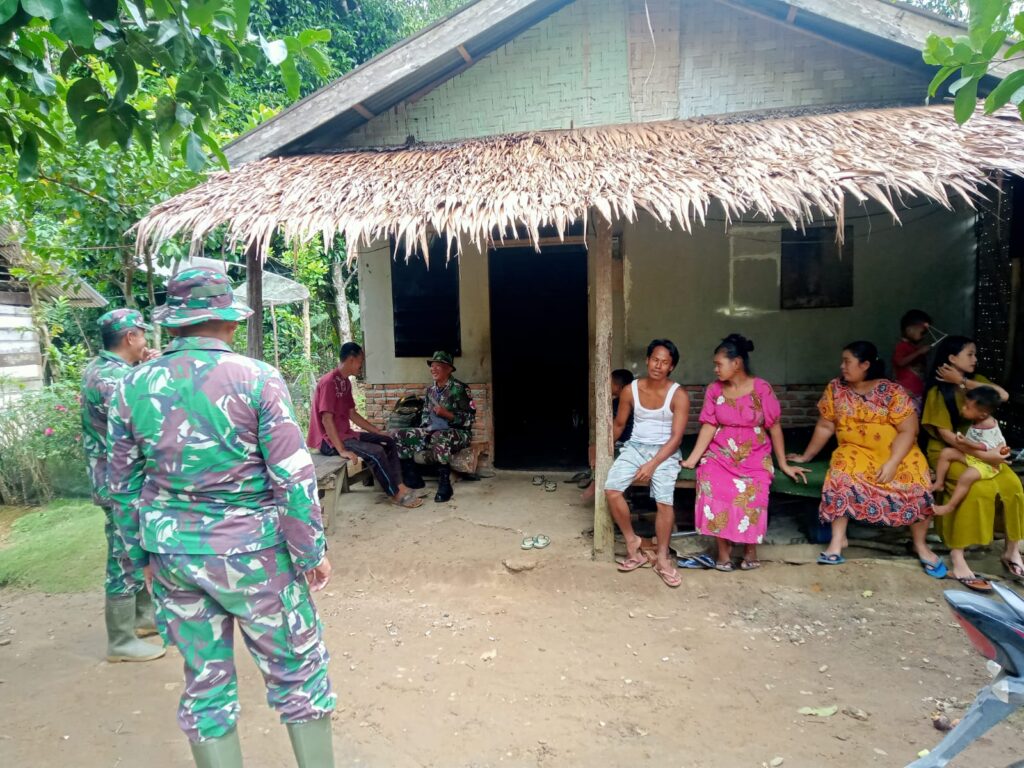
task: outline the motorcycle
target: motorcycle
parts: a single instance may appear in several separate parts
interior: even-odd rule
[[[954,615],[976,650],[988,659],[988,668],[993,677],[993,682],[981,690],[961,720],[936,747],[923,757],[909,764],[906,768],[943,768],[957,755],[1024,704],[1024,598],[1009,588],[993,582],[992,586],[1002,602],[984,596],[963,591],[945,591],[944,596]]]

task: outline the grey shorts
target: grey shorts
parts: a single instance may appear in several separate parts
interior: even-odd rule
[[[640,466],[654,458],[662,446],[645,444],[629,441],[623,448],[610,469],[604,486],[606,490],[624,491],[632,484],[636,473]],[[653,474],[650,484],[650,495],[657,503],[673,504],[675,486],[680,470],[682,454],[678,451],[659,465]]]

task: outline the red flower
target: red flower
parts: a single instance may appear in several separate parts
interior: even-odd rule
[[[53,435],[55,432],[53,428],[49,427],[48,427],[43,430],[43,434],[48,437]]]

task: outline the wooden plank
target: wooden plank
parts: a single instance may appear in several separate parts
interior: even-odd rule
[[[262,287],[263,266],[257,245],[255,241],[246,251],[247,297],[247,303],[254,311],[253,315],[248,319],[247,334],[247,355],[252,358],[262,360],[264,355],[263,344],[263,296]]]
[[[42,360],[41,355],[38,348],[33,352],[11,353],[6,353],[0,352],[0,376],[4,369],[19,366],[42,366]]]
[[[609,384],[612,369],[613,303],[612,280],[612,235],[611,222],[595,211],[594,218],[597,234],[596,246],[594,250],[595,268],[595,348],[591,363],[591,379],[594,390],[593,399],[595,406],[595,438],[596,456],[594,477],[595,491],[593,554],[595,559],[610,560],[614,557],[614,527],[604,491],[604,483],[614,456],[612,433],[612,399]]]
[[[0,314],[0,329],[13,329],[32,328],[32,319],[30,314]]]
[[[40,347],[37,339],[33,337],[17,340],[4,340],[0,339],[0,354],[18,354],[39,352]]]
[[[884,0],[844,0],[840,3],[833,0],[789,0],[790,6],[850,27],[906,47],[916,52],[922,50],[930,33],[953,37],[965,35],[967,31],[965,26],[933,14],[921,13]],[[998,77],[1004,77],[1016,69],[1017,64],[1004,62],[1001,53],[997,55],[989,73]]]
[[[283,146],[308,133],[380,92],[454,57],[458,57],[457,47],[471,42],[474,38],[519,16],[538,12],[547,7],[550,14],[566,3],[555,0],[478,0],[459,11],[451,17],[409,38],[325,87],[315,92],[225,147],[225,152],[232,166],[270,155]]]
[[[22,342],[28,340],[36,340],[36,335],[34,329],[30,328],[4,328],[0,327],[0,343],[9,342]]]
[[[357,103],[351,108],[367,120],[373,119],[376,115],[361,103]]]
[[[42,375],[42,365],[22,365],[3,368],[0,372],[4,377],[15,379],[41,379]]]
[[[0,314],[13,314],[26,313],[30,310],[31,302],[31,296],[26,292],[6,292],[0,291]]]

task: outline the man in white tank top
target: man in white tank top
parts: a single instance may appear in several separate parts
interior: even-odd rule
[[[689,413],[688,394],[668,378],[679,361],[678,348],[668,339],[656,339],[647,347],[647,376],[633,382],[631,386],[622,390],[613,429],[613,438],[617,441],[631,414],[634,421],[632,435],[611,467],[605,485],[605,491],[613,518],[625,537],[627,557],[618,563],[618,570],[628,573],[650,564],[667,586],[678,587],[680,578],[669,556],[668,547],[675,520],[673,502],[674,492],[682,458],[679,450]],[[631,485],[649,483],[651,495],[657,505],[656,523],[657,559],[653,564],[641,550],[641,539],[632,528],[629,509],[622,493]]]

